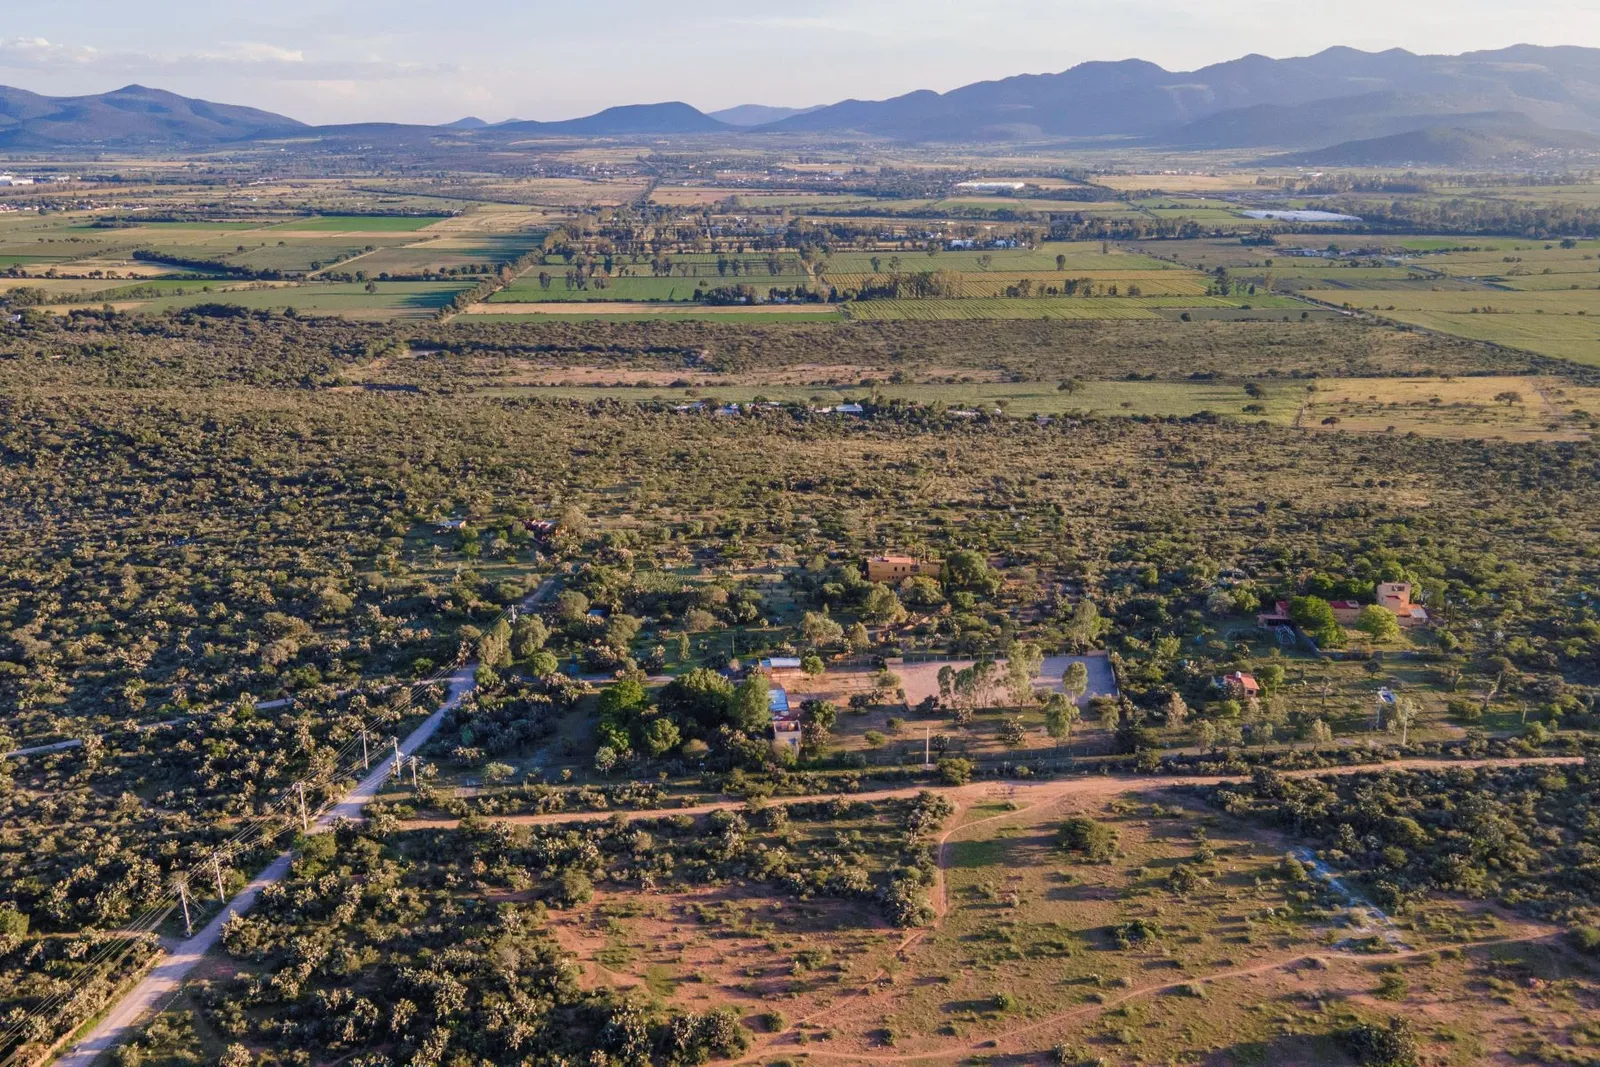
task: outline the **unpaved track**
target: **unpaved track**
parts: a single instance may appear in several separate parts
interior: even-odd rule
[[[1187,786],[1212,786],[1249,781],[1248,776],[1159,776],[1115,777],[1107,775],[1087,775],[1075,778],[1011,785],[1010,799],[1027,808],[1048,800],[1074,797],[1090,799]],[[704,815],[719,811],[745,808],[746,800],[729,799],[675,808],[567,812],[481,817],[487,822],[535,826],[601,822],[620,816],[628,821],[664,818],[679,815]],[[1399,771],[1463,769],[1533,765],[1572,765],[1584,763],[1584,757],[1553,757],[1459,760],[1421,759],[1281,772],[1284,777],[1299,778]],[[981,801],[995,785],[991,782],[952,787],[933,784],[839,795],[853,801],[907,799],[929,791],[947,795],[959,807]],[[413,818],[400,822],[400,829],[448,829],[460,826],[460,818]],[[773,798],[768,802],[776,806],[827,800],[836,794],[814,794],[805,796]]]

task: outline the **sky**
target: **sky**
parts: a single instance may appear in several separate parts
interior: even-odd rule
[[[0,27],[0,83],[51,95],[94,94],[134,82],[220,102],[251,105],[313,123],[366,121],[447,122],[470,114],[488,120],[572,118],[618,104],[682,100],[708,111],[743,103],[799,106],[892,96],[917,89],[948,90],[970,82],[1022,73],[1055,72],[1087,60],[1148,59],[1173,70],[1188,70],[1253,52],[1279,57],[1311,54],[1333,45],[1448,54],[1525,43],[1600,46],[1600,3],[1591,0],[1315,0],[1225,0],[1092,0],[698,0],[683,6],[655,0],[501,0],[493,4],[442,4],[435,0],[279,0],[258,4],[181,0],[145,5],[119,0],[75,0],[71,3],[10,4]]]

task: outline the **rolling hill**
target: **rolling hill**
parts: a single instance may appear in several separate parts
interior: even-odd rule
[[[1350,141],[1314,151],[1276,157],[1269,161],[1276,164],[1306,166],[1397,166],[1412,165],[1465,166],[1521,160],[1549,159],[1554,156],[1600,156],[1600,137],[1575,131],[1549,130],[1523,121],[1489,125],[1439,125],[1376,138]]]
[[[798,108],[746,104],[707,113],[711,117],[731,126],[744,127],[752,127],[771,124],[793,116],[807,114],[818,109],[818,107]]]
[[[732,127],[680,101],[654,104],[617,106],[583,118],[551,122],[528,121],[502,123],[489,128],[495,132],[526,136],[558,135],[563,136],[603,136],[712,133],[730,131]]]
[[[137,85],[132,85],[110,92],[93,96],[50,97],[14,88],[0,87],[0,147],[29,149],[65,146],[201,146],[273,136],[305,129],[304,124],[283,116],[249,107],[211,103]]]

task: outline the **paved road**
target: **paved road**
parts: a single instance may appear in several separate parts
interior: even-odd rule
[[[266,886],[286,879],[293,856],[287,852],[280,854],[211,920],[203,929],[171,950],[165,959],[118,1001],[92,1030],[55,1061],[59,1067],[91,1067],[96,1059],[125,1039],[148,1014],[159,1010],[181,990],[184,979],[217,943],[226,920],[251,909]],[[350,793],[327,809],[313,825],[313,832],[329,831],[340,817],[357,818],[395,769],[392,749]],[[474,687],[475,664],[467,664],[448,677],[448,693],[441,707],[429,716],[399,745],[402,757],[411,757],[433,736],[445,715],[456,707]],[[554,580],[547,580],[520,606],[525,610],[545,599],[554,588]]]
[[[89,1067],[98,1057],[124,1040],[147,1015],[157,1012],[179,992],[186,977],[219,940],[223,926],[231,917],[250,911],[265,887],[288,877],[292,855],[285,851],[247,885],[223,910],[192,937],[180,943],[101,1020],[92,1031],[55,1062],[61,1067]],[[340,817],[358,818],[364,805],[370,802],[394,770],[392,749],[357,787],[323,813],[313,825],[313,832],[327,832]],[[473,668],[464,666],[448,679],[448,698],[399,745],[403,757],[409,757],[431,738],[443,719],[473,688]]]

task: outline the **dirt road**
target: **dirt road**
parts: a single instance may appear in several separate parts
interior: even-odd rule
[[[1116,777],[1105,775],[1087,775],[1080,777],[1028,783],[1004,783],[1012,800],[1024,806],[1075,795],[1088,799],[1185,786],[1212,786],[1247,780],[1247,776],[1154,776]],[[703,815],[722,810],[743,808],[747,802],[736,797],[713,802],[675,808],[565,812],[487,817],[489,821],[520,825],[550,825],[604,821],[620,815],[627,820],[662,818],[677,815]],[[1282,772],[1285,777],[1297,778],[1407,770],[1467,769],[1500,766],[1582,764],[1583,757],[1536,757],[1524,759],[1493,759],[1459,760],[1419,759],[1372,764]],[[845,795],[848,800],[869,801],[911,798],[927,790],[947,794],[962,807],[984,798],[998,783],[987,781],[958,786],[929,784]],[[455,828],[461,820],[454,818],[419,818],[402,821],[401,829]],[[833,794],[813,794],[804,796],[771,798],[770,803],[778,805],[813,802]]]

